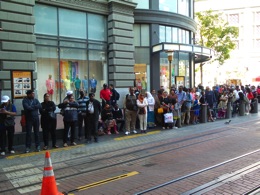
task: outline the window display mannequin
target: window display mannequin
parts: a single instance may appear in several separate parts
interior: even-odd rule
[[[91,80],[90,78],[90,84],[91,92],[94,93],[96,92],[97,80],[96,81],[95,76],[93,73],[92,78]]]
[[[141,79],[138,79],[136,82],[136,86],[139,91],[143,90],[142,89],[142,84]]]
[[[49,75],[49,77],[46,81],[46,83],[47,93],[49,94],[51,101],[52,99],[52,97],[54,93],[54,80],[52,79],[52,75]]]
[[[76,100],[79,96],[79,93],[81,85],[81,80],[80,80],[78,75],[76,75],[76,78],[74,82],[75,94],[75,95]]]
[[[88,94],[88,82],[87,75],[85,75],[83,80],[82,81],[82,88],[86,94],[87,92]]]
[[[146,93],[145,92],[147,88],[147,84],[145,80],[145,77],[142,77],[141,85],[142,89],[142,93]]]
[[[71,83],[68,75],[67,75],[63,82],[64,83],[64,87],[65,91],[66,92],[71,90]]]

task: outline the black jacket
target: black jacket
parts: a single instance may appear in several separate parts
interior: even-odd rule
[[[99,118],[99,116],[101,112],[101,105],[99,101],[95,99],[93,101],[94,112],[93,114],[94,115],[96,120],[100,119]],[[90,115],[93,115],[89,113],[88,106],[89,108],[90,101],[89,99],[86,103],[87,115],[87,117]]]
[[[56,110],[56,106],[54,102],[52,101],[48,101],[46,102],[42,102],[41,105],[41,109],[39,110],[41,115],[41,127],[43,128],[49,126],[47,125],[49,122],[55,122],[56,124],[56,121],[55,119],[51,118],[49,114],[49,112],[54,112]],[[54,120],[55,120],[55,121],[52,121]]]
[[[67,122],[78,121],[78,108],[79,104],[75,101],[74,102],[64,103],[59,104],[58,107],[62,109],[63,109],[63,117],[64,115],[63,121]]]

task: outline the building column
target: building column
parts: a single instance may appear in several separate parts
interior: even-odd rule
[[[134,74],[134,66],[135,62],[134,57],[134,34],[133,30],[134,20],[134,11],[136,4],[126,1],[117,1],[111,0],[108,5],[109,12],[108,19],[108,71],[109,75],[108,76],[109,84],[114,84],[115,87],[120,88],[127,88],[130,86],[134,86],[135,75]]]
[[[35,47],[36,37],[34,34],[34,29],[35,19],[33,15],[33,7],[35,4],[34,0],[27,1],[29,0],[1,0],[0,3],[0,35],[1,39],[0,50],[0,88],[5,91],[5,94],[11,94],[11,77],[10,70],[35,70],[35,66],[36,56]],[[36,79],[36,73],[34,72],[33,78]]]

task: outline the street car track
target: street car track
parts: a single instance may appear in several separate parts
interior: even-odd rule
[[[127,160],[121,161],[118,163],[113,163],[105,166],[101,166],[93,167],[86,169],[80,167],[88,167],[90,163],[97,164],[103,164],[98,162],[105,161],[109,159],[114,158],[122,159],[123,155],[125,157],[126,155],[125,149],[118,150],[117,152],[111,151],[112,155],[107,152],[96,154],[91,156],[89,160],[83,162],[77,161],[79,163],[73,163],[76,159],[68,160],[66,163],[67,166],[63,168],[58,168],[54,170],[56,174],[56,178],[57,182],[68,177],[78,176],[80,174],[84,174],[102,170],[108,168],[133,162],[139,160],[151,157],[156,155],[173,151],[192,146],[213,140],[222,138],[226,136],[229,136],[235,133],[243,132],[245,129],[240,129],[233,132],[235,130],[232,128],[228,130],[225,128],[218,128],[218,129],[210,132],[202,133],[197,134],[189,137],[185,137],[184,139],[180,139],[176,141],[171,141],[175,138],[166,139],[162,141],[158,141],[158,145],[150,147],[149,144],[154,142],[149,142],[145,144],[140,144],[130,148],[132,150],[127,152],[128,157]],[[76,173],[59,176],[59,172],[63,172],[63,169],[74,168],[80,170]],[[17,190],[18,189],[32,186],[33,185],[40,185],[40,182],[36,182],[30,185],[26,185],[19,187],[14,187],[11,189],[4,190],[0,190],[0,193]],[[177,145],[188,141],[193,141],[192,143],[186,144],[182,146]],[[163,148],[158,152],[154,152],[153,153],[154,149]],[[141,154],[137,155],[140,150],[140,147],[143,147]],[[9,180],[1,180],[0,182],[9,182]],[[81,157],[81,159],[88,157],[88,155]],[[106,155],[108,156],[104,158],[102,155]],[[6,172],[2,172],[2,174],[6,174]],[[60,163],[59,161],[54,164]],[[38,166],[32,166],[33,168]],[[11,171],[7,173],[12,173]]]

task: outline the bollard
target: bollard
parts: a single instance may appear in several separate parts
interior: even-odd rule
[[[227,104],[226,117],[226,119],[230,119],[232,116],[231,104],[233,103],[229,102]]]
[[[201,123],[206,123],[207,121],[207,117],[208,119],[207,115],[208,117],[207,108],[207,104],[202,104],[201,107],[200,122]]]
[[[258,99],[256,98],[254,99],[253,99],[251,103],[253,108],[254,109],[250,112],[252,113],[258,113]]]
[[[239,104],[239,116],[244,116],[245,114],[245,103],[242,99],[242,102],[240,99]]]

